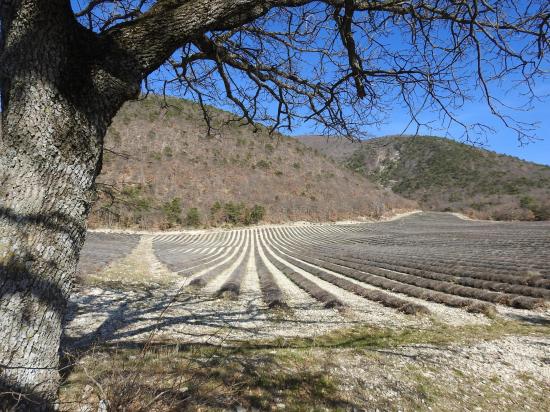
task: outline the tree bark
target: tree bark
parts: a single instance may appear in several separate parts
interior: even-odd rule
[[[48,410],[54,408],[59,382],[59,348],[63,319],[86,230],[86,220],[95,194],[94,181],[100,170],[103,139],[108,124],[124,101],[138,93],[139,78],[115,78],[116,70],[108,70],[94,60],[95,38],[75,22],[68,0],[11,0],[10,9],[2,10],[1,88],[2,94],[2,134],[0,138],[0,395],[0,409],[27,410]]]
[[[70,105],[55,95],[49,86],[36,81],[28,82],[25,87],[33,100],[11,105],[3,117],[3,134],[0,144],[0,179],[1,183],[0,224],[0,393],[4,390],[23,393],[39,403],[36,409],[54,401],[58,384],[58,351],[64,310],[68,299],[79,253],[85,237],[85,222],[92,200],[94,179],[100,155],[100,146],[96,143],[98,135]],[[71,144],[80,146],[78,152],[68,150]],[[53,115],[43,116],[49,109]]]

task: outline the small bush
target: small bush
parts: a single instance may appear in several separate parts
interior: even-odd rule
[[[150,210],[152,206],[152,200],[148,198],[143,195],[141,186],[127,186],[121,190],[122,201],[128,206],[132,209],[137,212],[145,212]]]
[[[266,153],[271,154],[274,152],[274,146],[272,144],[268,143],[264,146]]]
[[[211,214],[213,215],[219,212],[222,208],[221,202],[217,201],[211,206]]]
[[[265,160],[261,160],[256,163],[256,167],[257,167],[264,170],[269,169],[271,165],[269,164],[271,163]]]
[[[226,223],[237,224],[242,222],[242,216],[244,209],[244,204],[240,203],[238,204],[229,202],[224,205],[225,219]]]
[[[545,204],[547,205],[537,205],[532,211],[535,217],[535,220],[543,221],[544,220],[550,220],[550,204]]]
[[[177,117],[181,116],[182,112],[182,110],[181,108],[176,106],[171,105],[167,108],[166,113],[167,117],[170,118]]]
[[[151,122],[155,122],[153,121],[157,120],[159,113],[155,112],[156,111],[151,111],[149,114],[149,121]]]
[[[182,209],[181,200],[178,198],[173,198],[172,200],[163,204],[162,209],[167,221],[171,225],[178,224],[182,224],[181,217]]]
[[[451,193],[448,198],[449,202],[457,202],[462,200],[462,196],[458,193]]]
[[[529,210],[533,214],[533,218],[540,221],[545,220],[550,220],[550,205],[546,204],[540,204],[532,198],[528,196],[524,196],[520,198],[520,204],[521,208]]]
[[[345,163],[345,166],[351,170],[359,173],[366,174],[365,163],[366,165],[366,158],[367,156],[364,150],[358,150],[353,153]]]
[[[242,203],[236,203],[232,202],[222,203],[218,201],[212,205],[210,211],[211,219],[211,223],[215,225],[220,224],[245,225],[256,224],[264,218],[265,214],[265,207],[258,205],[254,205],[251,209]]]
[[[484,202],[473,202],[475,203],[471,203],[470,206],[471,208],[477,211],[480,211],[484,209],[490,203]]]
[[[153,151],[152,153],[151,151],[150,157],[154,160],[158,161],[162,160],[162,154],[158,152]]]
[[[210,211],[210,220],[211,220],[213,224],[217,224],[221,223],[222,219],[222,208],[223,210],[222,204],[218,201],[217,201],[211,206]]]
[[[171,158],[173,155],[172,148],[169,146],[165,146],[163,150],[163,153],[165,157]]]
[[[115,202],[107,208],[102,208],[107,215],[112,223],[112,218],[118,224],[124,227],[130,227],[136,224],[141,225],[154,208],[155,204],[154,200],[145,194],[141,185],[124,186],[117,195],[115,193]]]
[[[188,210],[186,217],[186,225],[189,226],[193,227],[197,227],[201,225],[201,218],[199,210],[196,208],[192,208]]]
[[[249,224],[256,224],[262,220],[265,214],[265,208],[262,206],[258,205],[254,205],[254,206],[250,211],[249,220]]]
[[[528,196],[524,196],[520,198],[520,205],[521,207],[526,209],[530,209],[535,206],[535,202],[534,199]]]

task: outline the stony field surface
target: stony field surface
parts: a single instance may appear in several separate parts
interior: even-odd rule
[[[307,347],[307,353],[293,354],[285,370],[300,369],[295,358],[306,359],[310,373],[325,373],[334,383],[338,399],[319,401],[323,409],[408,410],[414,409],[455,410],[487,410],[543,410],[549,405],[539,393],[550,390],[550,311],[550,223],[500,223],[464,220],[448,213],[418,213],[391,221],[378,223],[310,224],[162,234],[90,233],[81,258],[79,281],[71,302],[64,344],[69,351],[87,350],[98,345],[104,348],[135,348],[141,345],[209,345],[226,349],[239,345],[284,348],[290,351]],[[261,410],[296,406],[296,410],[309,410],[280,394],[256,405],[240,397],[229,404]],[[259,356],[254,368],[263,362],[256,351],[247,360]],[[314,343],[328,341],[330,350]],[[464,396],[461,386],[473,391]]]

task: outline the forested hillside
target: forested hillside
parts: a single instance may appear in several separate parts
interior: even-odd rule
[[[532,163],[447,139],[429,136],[398,136],[378,138],[357,143],[346,142],[341,139],[329,139],[316,136],[300,138],[301,142],[333,158],[353,171],[357,172],[405,197],[419,202],[424,210],[457,211],[474,217],[502,220],[550,220],[550,167]]]
[[[271,222],[302,220],[324,221],[360,217],[376,217],[393,209],[409,209],[415,207],[415,203],[404,199],[388,190],[383,190],[366,178],[319,154],[294,139],[277,134],[271,135],[263,127],[256,131],[250,126],[242,126],[236,121],[226,124],[233,117],[229,113],[211,108],[213,130],[208,134],[200,107],[194,103],[177,99],[164,100],[156,96],[126,104],[115,119],[107,135],[103,169],[98,181],[100,195],[90,219],[90,227],[174,228],[172,227],[255,223],[261,220]]]

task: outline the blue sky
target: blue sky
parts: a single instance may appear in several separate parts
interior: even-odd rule
[[[546,97],[527,111],[519,112],[510,112],[516,119],[530,123],[538,123],[536,134],[539,140],[520,145],[514,131],[509,129],[499,120],[490,114],[486,106],[481,100],[481,94],[472,96],[472,101],[465,103],[460,112],[456,113],[460,120],[466,123],[483,123],[493,128],[495,132],[484,135],[485,141],[484,147],[490,150],[515,156],[523,159],[542,164],[550,165],[550,96],[550,84],[539,84],[535,85],[537,93]],[[408,113],[396,102],[386,114],[386,120],[383,125],[365,130],[369,135],[378,136],[404,133],[408,134],[415,133],[414,129],[404,130],[409,121]],[[446,130],[436,116],[425,112],[421,118],[427,122],[431,122],[433,129],[421,128],[418,133],[446,136],[460,140],[463,131],[456,127]],[[523,100],[518,92],[509,91],[506,86],[496,90],[493,85],[493,91],[497,97],[510,106],[514,106]],[[316,132],[314,124],[295,125],[291,134],[295,135],[312,134]],[[383,39],[390,47],[398,49],[401,45],[402,38],[396,34]],[[525,0],[518,0],[516,5],[520,6],[526,4]],[[79,0],[71,0],[72,4],[78,8]],[[86,4],[87,0],[80,0],[80,4]],[[289,131],[280,130],[284,133]],[[181,96],[188,98],[192,96]]]
[[[522,159],[541,164],[550,165],[550,99],[546,98],[545,101],[539,103],[533,109],[526,112],[518,112],[514,114],[519,120],[530,123],[538,123],[536,134],[539,139],[522,145],[518,143],[517,135],[489,113],[486,106],[480,102],[473,102],[465,105],[464,109],[460,114],[460,119],[470,123],[479,122],[486,123],[496,131],[486,135],[486,143],[483,147],[489,150],[514,156]],[[409,121],[408,113],[396,106],[388,115],[387,121],[381,127],[369,130],[369,134],[376,136],[401,134]],[[294,130],[292,135],[301,135],[314,133],[313,125],[304,124]],[[461,141],[462,130],[456,128],[449,130],[449,137]],[[445,130],[429,130],[424,128],[420,130],[420,134],[445,135]],[[404,133],[414,133],[413,129]]]
[[[494,151],[511,155],[526,160],[542,164],[550,165],[550,100],[548,97],[538,103],[531,109],[524,112],[519,111],[512,114],[519,120],[528,123],[539,123],[535,133],[538,139],[528,143],[520,145],[514,131],[508,128],[499,120],[490,114],[485,104],[480,102],[473,102],[465,104],[464,110],[459,114],[462,120],[469,123],[479,122],[489,124],[496,132],[487,134],[485,148]],[[406,122],[404,113],[397,108],[391,115],[391,119],[388,124],[373,132],[373,134],[382,135],[401,133]],[[542,95],[550,91],[550,85],[539,85],[537,91]],[[455,128],[449,131],[450,137],[461,135],[461,131]],[[506,93],[507,100],[513,101],[516,96],[512,93]],[[435,130],[433,134],[442,134]],[[422,132],[430,132],[428,129]]]
[[[546,72],[546,83],[540,82],[535,84],[534,91],[541,100],[522,110],[509,110],[502,108],[503,112],[518,121],[536,125],[534,132],[535,140],[519,142],[516,131],[509,128],[499,119],[490,113],[489,109],[484,100],[481,90],[473,88],[472,101],[465,102],[463,107],[456,114],[460,121],[470,124],[481,123],[490,127],[494,130],[483,135],[479,140],[484,148],[509,155],[540,164],[550,165],[550,82],[547,70]],[[410,121],[410,114],[396,101],[386,114],[386,120],[381,126],[368,128],[366,132],[370,135],[379,136],[401,134],[413,134],[417,131],[414,127],[406,129]],[[521,83],[515,88],[510,87],[519,78],[515,75],[507,79],[500,85],[496,82],[490,84],[491,94],[509,107],[521,107],[526,101],[522,94]],[[464,142],[463,135],[464,130],[455,124],[448,129],[439,118],[437,114],[422,112],[421,119],[433,128],[421,127],[418,133],[422,134],[443,136]],[[392,48],[399,49],[402,44],[403,38],[397,34],[385,38],[385,43]],[[314,125],[303,124],[293,130],[291,134],[298,135],[315,133]],[[518,51],[525,44],[513,41],[509,44]],[[545,56],[542,64],[543,70],[549,68],[549,58]],[[519,0],[515,3],[519,9],[528,3],[524,0]],[[447,34],[444,29],[440,33],[443,37]],[[471,140],[475,140],[478,136],[473,135]],[[362,39],[356,39],[359,43]]]

